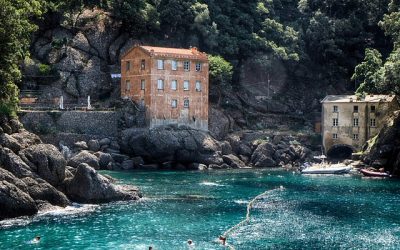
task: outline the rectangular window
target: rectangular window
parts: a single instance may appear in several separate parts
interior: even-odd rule
[[[354,106],[353,111],[354,113],[358,113],[358,106]]]
[[[196,63],[195,68],[197,72],[201,71],[202,65],[201,63]]]
[[[186,71],[190,71],[190,62],[188,61],[184,61],[183,65],[184,63],[184,70]]]
[[[164,80],[163,79],[159,79],[157,82],[157,89],[159,90],[163,90],[164,88]]]
[[[357,134],[353,134],[353,140],[358,140],[359,139],[359,135]]]
[[[177,70],[178,66],[178,62],[176,60],[172,60],[171,62],[171,66],[172,70]]]
[[[354,118],[353,121],[353,127],[358,127],[359,125],[359,119],[358,118]]]
[[[171,102],[171,107],[173,108],[177,108],[177,100],[175,99],[174,98]]]
[[[338,106],[333,106],[333,112],[336,113],[338,112]]]
[[[200,81],[196,81],[196,85],[195,88],[196,86],[196,91],[200,92],[202,90],[201,86],[201,82]]]
[[[145,59],[142,59],[141,62],[141,70],[145,70]]]
[[[128,61],[126,63],[126,71],[129,71],[131,68],[131,63],[132,62]]]
[[[374,113],[376,109],[375,110],[375,106],[371,106],[371,112]]]
[[[126,80],[126,91],[129,91],[131,89],[131,85],[130,80]]]
[[[143,78],[141,81],[141,90],[145,90],[145,81]]]
[[[183,85],[183,89],[186,91],[190,90],[189,89],[189,81],[187,80],[185,80]]]
[[[177,80],[172,80],[171,83],[171,90],[177,90]]]
[[[189,99],[184,99],[184,108],[189,108]]]
[[[376,119],[370,119],[370,126],[372,127],[376,127]]]
[[[333,125],[334,127],[338,126],[338,118],[333,118]]]
[[[164,68],[164,60],[158,59],[157,62],[157,67],[159,70],[163,70]]]
[[[333,139],[338,139],[338,136],[335,132],[333,135]]]

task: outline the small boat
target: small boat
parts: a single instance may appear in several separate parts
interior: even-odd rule
[[[362,169],[358,170],[365,176],[370,177],[383,177],[381,178],[387,177],[391,177],[391,175],[385,172],[381,172],[373,171],[366,169]]]
[[[315,164],[302,169],[301,172],[303,174],[345,174],[350,172],[352,168],[351,166],[347,166],[343,164],[331,164],[333,165],[327,164]]]

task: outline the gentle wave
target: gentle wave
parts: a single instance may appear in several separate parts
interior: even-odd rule
[[[99,206],[100,205],[87,204],[83,204],[73,203],[72,206],[68,206],[64,208],[62,207],[56,207],[55,209],[51,209],[46,211],[40,211],[37,216],[58,216],[67,215],[80,214],[89,213],[95,211]]]
[[[37,221],[45,217],[52,216],[56,217],[68,215],[84,214],[93,212],[100,206],[98,205],[73,203],[72,205],[64,208],[62,207],[55,206],[48,210],[39,211],[37,215],[33,216],[25,216],[11,219],[7,219],[0,221],[0,228],[6,228],[18,226],[26,226],[35,221]]]

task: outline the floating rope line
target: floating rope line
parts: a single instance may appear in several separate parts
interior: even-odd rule
[[[273,190],[268,190],[260,194],[255,197],[248,203],[247,208],[246,217],[242,221],[230,228],[221,235],[227,239],[228,237],[231,233],[232,232],[238,228],[246,224],[250,221],[251,210],[253,206],[254,203],[260,198],[271,192],[278,190],[282,190],[285,188],[282,186],[278,187],[280,188],[271,189]],[[234,250],[235,248],[231,245],[230,244],[226,245],[228,248]]]

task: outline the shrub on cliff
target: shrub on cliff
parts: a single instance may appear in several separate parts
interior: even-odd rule
[[[37,29],[37,26],[31,22],[31,19],[41,15],[44,9],[45,2],[41,0],[34,0],[30,1],[20,0],[0,0],[0,86],[0,113],[12,114],[16,111],[18,103],[18,91],[15,83],[21,79],[21,74],[18,63],[28,55],[29,47],[30,45],[31,33]]]

